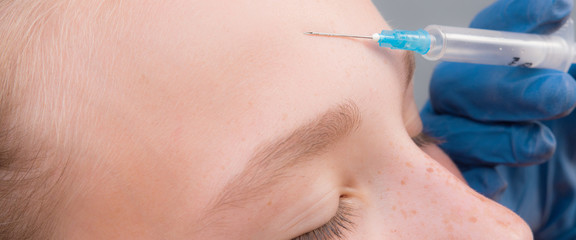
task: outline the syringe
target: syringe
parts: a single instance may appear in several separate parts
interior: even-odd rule
[[[570,18],[564,26],[554,33],[549,35],[541,35],[466,28],[431,25],[423,29],[415,31],[391,30],[384,30],[380,33],[376,33],[370,36],[337,34],[329,33],[307,32],[306,34],[335,37],[347,37],[371,39],[379,43],[379,47],[387,47],[393,49],[408,50],[420,53],[426,60],[436,60],[482,64],[513,66],[518,67],[555,69],[567,72],[572,63],[576,61],[576,46],[574,42],[574,31],[573,22]]]

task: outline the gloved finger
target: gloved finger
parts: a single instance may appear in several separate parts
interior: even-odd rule
[[[477,65],[461,63],[442,63],[437,66],[430,83],[430,100],[436,112],[457,115],[481,121],[526,121],[551,119],[565,116],[573,110],[576,104],[576,81],[568,74],[559,71],[544,69],[513,68],[502,66]]]
[[[573,0],[500,0],[491,5],[479,13],[473,20],[470,27],[505,31],[547,34],[555,31],[567,20],[573,7]]]
[[[568,73],[572,76],[576,76],[576,64],[573,64],[569,70]]]
[[[556,145],[556,140],[551,130],[540,122],[510,123],[483,123],[451,115],[444,115],[434,112],[429,102],[421,112],[425,132],[444,141],[440,146],[457,164],[492,166],[498,165],[517,166],[524,166],[542,163],[551,158],[554,153]]]
[[[488,166],[472,166],[457,164],[464,177],[468,183],[470,187],[486,197],[495,200],[497,200],[507,187],[508,185],[507,181],[496,171],[494,167]]]

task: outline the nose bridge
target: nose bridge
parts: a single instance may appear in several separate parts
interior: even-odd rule
[[[516,215],[509,210],[477,193],[433,159],[422,152],[408,151],[406,155],[400,151],[396,155],[395,164],[379,164],[378,166],[386,169],[378,169],[371,180],[373,193],[370,198],[370,210],[366,211],[368,218],[379,226],[376,236],[386,237],[376,239],[431,239],[485,239],[531,239],[531,234],[526,224]]]

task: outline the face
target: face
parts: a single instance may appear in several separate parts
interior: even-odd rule
[[[82,91],[92,92],[91,101],[84,101],[87,119],[82,128],[92,143],[82,159],[70,164],[75,173],[74,194],[63,218],[59,235],[64,239],[228,239],[323,239],[312,234],[333,236],[326,239],[424,239],[433,236],[442,239],[530,239],[531,235],[526,225],[512,212],[481,196],[468,187],[450,161],[436,146],[418,147],[412,139],[421,133],[421,124],[412,96],[410,57],[406,52],[384,49],[369,41],[306,36],[302,33],[309,31],[369,34],[389,27],[370,1],[247,1],[201,1],[175,0],[171,1],[150,1],[143,5],[128,3],[117,9],[116,21],[122,24],[102,44],[97,56],[110,65],[105,80],[88,82]]]

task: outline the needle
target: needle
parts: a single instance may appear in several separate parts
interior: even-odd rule
[[[372,36],[353,35],[342,34],[330,33],[310,32],[305,32],[305,34],[312,35],[322,36],[333,37],[343,37],[356,38],[373,39],[375,38]]]

